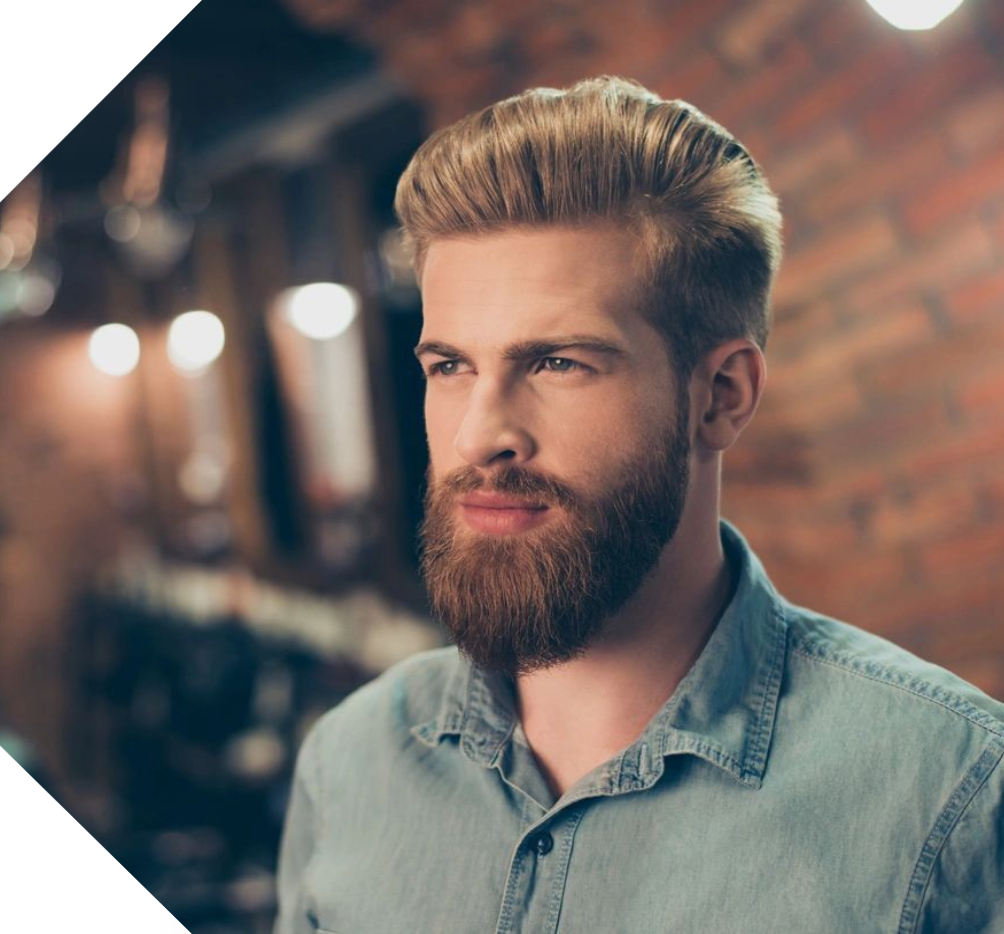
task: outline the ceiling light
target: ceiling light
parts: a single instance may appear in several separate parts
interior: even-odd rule
[[[960,6],[963,0],[867,0],[870,6],[893,25],[902,30],[927,30],[935,27]]]
[[[140,344],[136,332],[125,324],[111,323],[97,328],[91,336],[88,346],[89,359],[97,369],[110,376],[124,376],[136,368],[140,355]]]
[[[295,329],[305,336],[320,341],[332,339],[344,333],[353,322],[358,312],[359,300],[358,294],[352,289],[343,285],[327,282],[320,282],[284,290],[278,297],[278,307],[285,318]]]
[[[191,375],[197,375],[206,369],[220,354],[225,344],[225,336],[223,324],[218,317],[210,312],[202,310],[195,310],[179,315],[171,324],[168,335],[168,355],[173,365],[182,372]]]

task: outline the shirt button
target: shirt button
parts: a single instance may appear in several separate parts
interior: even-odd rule
[[[554,843],[552,835],[546,831],[537,835],[531,841],[531,847],[536,849],[538,855],[542,857],[548,854],[553,848]]]

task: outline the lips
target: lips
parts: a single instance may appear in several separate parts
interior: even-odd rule
[[[490,494],[469,494],[460,501],[462,515],[468,526],[478,532],[490,535],[505,535],[530,530],[549,519],[549,509],[547,505],[514,498]]]

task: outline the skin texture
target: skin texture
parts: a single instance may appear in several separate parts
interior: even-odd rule
[[[637,311],[635,241],[628,231],[597,225],[578,228],[547,227],[433,241],[422,274],[424,322],[419,348],[440,345],[419,354],[424,370],[446,362],[445,373],[429,374],[425,408],[432,487],[458,474],[489,487],[506,470],[521,469],[601,500],[676,422],[678,403],[689,409],[686,494],[677,527],[641,584],[573,657],[515,675],[515,691],[522,727],[553,792],[560,797],[577,779],[634,741],[698,657],[731,595],[732,581],[718,535],[721,454],[735,441],[754,413],[766,379],[763,355],[753,342],[739,337],[717,346],[697,364],[681,401],[663,340]],[[608,354],[585,348],[547,349],[545,357],[510,360],[505,350],[520,342],[547,341],[569,335],[585,335],[615,346],[619,353]],[[540,529],[512,535],[553,534],[577,516],[558,505]],[[470,527],[456,504],[453,534],[466,541],[485,534]]]

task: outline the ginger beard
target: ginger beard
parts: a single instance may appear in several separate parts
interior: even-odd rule
[[[677,530],[685,502],[689,477],[688,410],[680,404],[674,427],[652,447],[634,455],[620,470],[618,484],[592,494],[520,467],[506,466],[486,478],[473,466],[463,467],[434,482],[430,472],[425,501],[425,517],[420,528],[423,574],[434,615],[445,624],[459,650],[480,667],[514,676],[541,669],[581,656],[602,632],[604,622],[636,592]],[[459,507],[460,497],[475,490],[525,498],[529,502],[548,504],[554,514],[541,525],[522,534],[482,535],[466,526]]]

